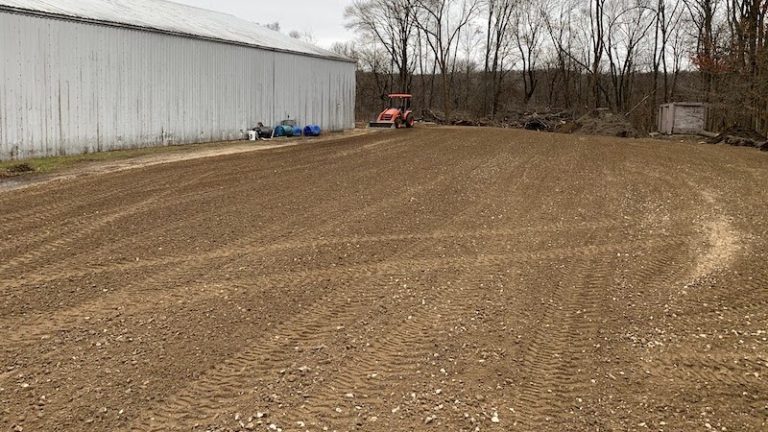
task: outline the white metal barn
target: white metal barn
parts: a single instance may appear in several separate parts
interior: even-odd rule
[[[318,124],[328,131],[354,128],[355,64],[348,59],[233,16],[159,0],[0,0],[0,160],[81,153],[150,146],[239,139],[260,120],[269,126],[289,116],[302,124]]]

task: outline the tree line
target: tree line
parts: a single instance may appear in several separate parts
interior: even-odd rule
[[[677,101],[704,102],[710,104],[710,126],[714,129],[737,125],[768,133],[768,48],[767,29],[768,0],[355,0],[344,13],[348,27],[356,32],[357,40],[335,46],[333,50],[358,60],[358,118],[365,121],[380,108],[380,94],[403,91],[414,93],[417,106],[451,116],[499,119],[514,111],[571,111],[578,114],[600,107],[627,115],[640,129],[654,130],[659,104]]]

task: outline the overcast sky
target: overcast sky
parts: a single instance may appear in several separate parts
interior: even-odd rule
[[[247,20],[264,24],[279,22],[281,26],[281,31],[287,34],[292,30],[311,33],[320,47],[329,48],[334,42],[347,41],[353,39],[354,35],[344,28],[344,22],[343,15],[345,7],[350,4],[352,0],[285,0],[281,1],[271,0],[171,0],[176,2],[212,10],[224,12],[236,15]]]

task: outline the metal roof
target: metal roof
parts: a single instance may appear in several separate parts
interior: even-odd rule
[[[163,0],[0,0],[0,10],[44,15],[67,19],[181,35],[222,42],[256,47],[275,51],[288,52],[352,62],[352,60],[306,42],[294,39],[281,33],[232,15],[198,8]]]

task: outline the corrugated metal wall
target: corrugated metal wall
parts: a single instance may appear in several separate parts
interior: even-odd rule
[[[245,131],[257,123],[274,124],[289,115],[302,123],[317,123],[328,131],[354,127],[355,65],[351,63],[284,53],[136,30],[41,17],[0,12],[0,159],[61,155],[171,144],[240,139]]]

